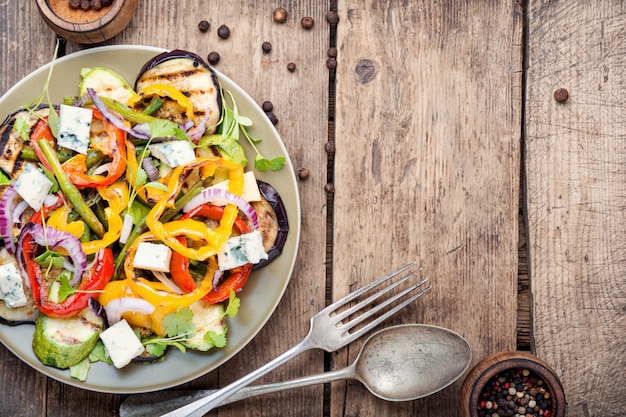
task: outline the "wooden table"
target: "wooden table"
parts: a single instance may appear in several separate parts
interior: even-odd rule
[[[433,291],[388,324],[421,322],[444,326],[465,335],[473,349],[475,362],[497,351],[526,348],[552,365],[565,386],[570,416],[621,416],[626,410],[626,386],[622,371],[626,365],[626,224],[624,217],[626,190],[626,5],[620,1],[396,1],[357,0],[201,2],[200,1],[143,1],[128,28],[105,44],[137,44],[193,50],[202,56],[216,50],[222,56],[217,68],[231,77],[258,101],[272,100],[280,131],[296,170],[307,167],[311,176],[299,183],[302,212],[302,236],[295,272],[275,315],[251,344],[223,367],[184,387],[220,387],[260,366],[298,341],[307,332],[309,317],[330,302],[406,261],[418,260],[422,275],[432,278]],[[219,416],[455,416],[461,381],[428,399],[393,404],[374,398],[358,383],[340,382],[256,398],[219,409]],[[38,374],[0,346],[0,416],[116,416],[122,395],[101,394],[70,387]],[[0,3],[0,95],[27,74],[51,60],[55,37],[38,16],[34,1]],[[297,358],[262,379],[266,383],[346,366],[358,351],[359,343],[331,354],[316,351]],[[286,24],[273,23],[272,10],[280,5],[290,12]],[[327,68],[327,49],[337,48],[336,69]],[[231,38],[220,40],[216,32],[221,23],[231,27]],[[557,102],[552,94],[560,87],[570,91],[567,102]],[[328,9],[337,10],[341,21],[335,26],[325,21]],[[302,16],[312,16],[316,25],[309,31],[299,26]],[[199,32],[198,23],[205,18],[212,26],[208,33]],[[65,54],[86,48],[68,41]],[[260,46],[266,40],[274,45],[270,54],[264,54]],[[298,67],[292,74],[286,67],[291,61]]]

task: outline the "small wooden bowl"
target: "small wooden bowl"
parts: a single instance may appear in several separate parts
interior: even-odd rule
[[[68,0],[36,0],[40,14],[47,25],[57,34],[67,40],[82,44],[92,44],[104,42],[121,32],[128,24],[132,18],[138,5],[138,0],[114,0],[112,4],[98,11],[92,10],[87,11],[70,9]]]
[[[460,401],[461,415],[469,417],[479,417],[479,402],[484,400],[481,395],[489,382],[495,375],[501,375],[508,370],[521,370],[526,369],[544,381],[544,388],[550,393],[551,401],[550,417],[565,417],[567,404],[562,384],[552,368],[544,361],[528,352],[518,351],[496,353],[484,359],[474,366],[467,376],[461,388]]]

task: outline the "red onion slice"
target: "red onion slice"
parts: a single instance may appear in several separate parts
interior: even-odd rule
[[[253,207],[245,200],[241,197],[231,193],[222,189],[209,187],[203,190],[186,204],[183,207],[183,212],[188,212],[202,204],[220,201],[224,201],[228,203],[236,205],[247,217],[250,221],[255,231],[259,226],[257,215]]]
[[[0,235],[4,241],[5,246],[10,254],[16,254],[16,248],[14,238],[12,233],[13,227],[13,214],[15,211],[17,203],[16,202],[17,193],[11,184],[5,191],[0,202]]]
[[[99,110],[106,119],[116,127],[139,139],[148,140],[150,139],[150,135],[146,135],[145,133],[134,130],[131,128],[127,127],[123,120],[110,110],[109,109],[101,98],[97,96],[96,92],[91,88],[87,88],[88,95],[92,100],[97,109]]]
[[[120,321],[123,313],[128,312],[136,312],[146,314],[150,314],[156,310],[154,306],[144,299],[131,297],[122,297],[110,301],[104,308],[106,312],[107,320],[110,326]]]
[[[72,262],[67,266],[68,271],[73,269],[74,275],[70,283],[73,287],[81,281],[82,276],[86,269],[87,259],[85,254],[82,249],[82,245],[79,239],[68,233],[46,226],[45,231],[42,225],[35,223],[29,223],[23,229],[18,242],[18,249],[20,252],[17,257],[22,273],[25,273],[21,254],[23,237],[27,234],[30,233],[37,244],[42,246],[46,246],[54,250],[60,247],[64,248],[68,253]]]
[[[96,175],[100,175],[106,173],[108,173],[111,165],[110,161],[109,163],[106,163],[99,166],[95,169],[93,170],[92,174]]]
[[[183,291],[169,278],[165,275],[165,273],[158,271],[152,271],[154,276],[162,283],[172,292],[178,294],[183,294]]]
[[[127,213],[125,213],[123,224],[119,240],[120,243],[125,244],[130,236],[131,233],[133,228],[133,219],[131,215]]]
[[[24,212],[29,206],[27,202],[25,201],[20,201],[16,206],[13,213],[12,218],[12,222],[15,223],[21,223],[21,216]]]

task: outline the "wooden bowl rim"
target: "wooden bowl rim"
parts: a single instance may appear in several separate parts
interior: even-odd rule
[[[88,22],[81,23],[77,22],[73,22],[62,18],[52,10],[48,0],[35,0],[40,10],[49,21],[54,25],[62,29],[69,31],[78,32],[84,30],[91,31],[95,28],[105,26],[112,22],[117,16],[122,8],[127,2],[127,0],[116,0],[109,6],[109,10],[98,19]]]
[[[493,354],[485,358],[476,364],[469,372],[463,385],[468,384],[473,380],[470,387],[463,387],[461,401],[469,401],[470,416],[473,417],[475,412],[473,405],[477,404],[486,383],[496,374],[508,369],[512,369],[525,368],[536,374],[544,380],[553,399],[553,404],[552,409],[554,417],[565,417],[566,403],[564,389],[560,380],[548,363],[528,352],[522,351],[507,351]],[[463,392],[469,391],[469,395],[467,399],[463,398]]]

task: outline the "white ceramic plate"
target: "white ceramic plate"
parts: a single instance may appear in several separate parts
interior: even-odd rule
[[[252,119],[254,124],[249,130],[254,137],[263,139],[258,149],[268,157],[284,156],[288,159],[282,171],[265,173],[255,172],[257,178],[273,185],[280,194],[286,207],[290,229],[286,244],[281,255],[268,266],[252,273],[244,289],[240,294],[241,304],[237,317],[228,319],[228,342],[227,347],[206,352],[188,351],[185,355],[175,349],[169,352],[163,362],[151,364],[132,364],[120,370],[103,363],[93,363],[86,383],[71,378],[68,371],[42,365],[31,349],[34,325],[8,326],[0,324],[0,341],[11,351],[29,365],[45,375],[70,385],[94,391],[114,393],[139,393],[169,388],[197,378],[215,369],[233,356],[252,340],[271,316],[282,296],[292,273],[299,241],[300,223],[300,208],[298,191],[294,171],[283,143],[274,127],[253,99],[226,76],[216,71],[222,86],[231,91],[239,107],[240,113]],[[147,61],[165,50],[152,47],[120,45],[94,48],[60,58],[55,63],[49,89],[53,103],[60,103],[63,97],[77,95],[81,69],[85,67],[105,66],[118,73],[132,85],[138,72]],[[9,90],[0,100],[0,120],[40,95],[49,71],[49,64],[29,75]],[[249,161],[254,161],[254,152],[244,143]]]

